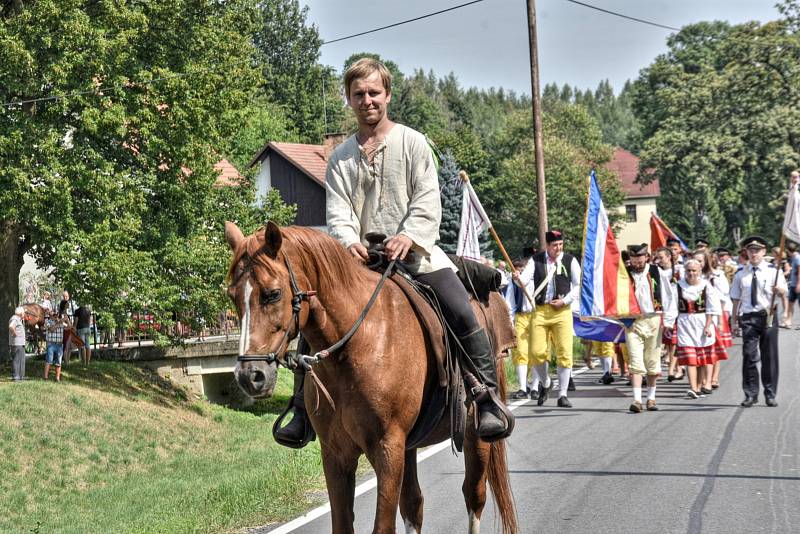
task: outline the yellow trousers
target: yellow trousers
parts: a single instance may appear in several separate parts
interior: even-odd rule
[[[612,342],[592,341],[592,354],[600,358],[605,357],[613,358],[615,355],[614,347],[614,343]]]
[[[532,365],[533,332],[532,323],[532,312],[517,312],[515,315],[514,325],[516,334],[517,346],[512,349],[512,361],[515,366],[520,365]]]
[[[533,365],[540,365],[550,360],[550,352],[548,348],[548,340],[553,344],[556,354],[557,367],[571,368],[573,364],[573,340],[574,334],[572,313],[569,305],[558,308],[547,304],[538,306],[533,313]]]
[[[659,374],[661,370],[661,333],[660,329],[661,317],[637,318],[628,330],[626,328],[626,342],[629,360],[629,372],[635,374],[646,374],[652,376]]]

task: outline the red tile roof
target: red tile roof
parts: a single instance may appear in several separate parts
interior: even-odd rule
[[[252,166],[257,162],[262,161],[266,156],[268,150],[272,150],[278,153],[311,178],[324,188],[325,184],[325,178],[327,166],[327,161],[325,147],[322,145],[315,145],[295,143],[275,142],[269,142],[253,159],[249,165]]]
[[[626,194],[626,198],[647,197],[656,197],[660,196],[660,188],[657,178],[645,185],[635,181],[639,175],[639,158],[630,152],[621,148],[615,148],[612,159],[606,164],[606,168],[616,173],[620,178],[622,187]],[[653,171],[648,169],[644,172],[651,174]]]
[[[232,186],[236,186],[240,185],[243,178],[235,167],[227,159],[222,159],[213,166],[215,170],[220,171],[214,185],[218,187]]]

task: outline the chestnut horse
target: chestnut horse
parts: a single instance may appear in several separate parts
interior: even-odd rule
[[[320,441],[334,533],[353,533],[356,467],[361,453],[366,455],[377,476],[377,505],[373,533],[394,533],[398,503],[407,532],[421,532],[424,502],[417,478],[416,449],[406,450],[406,439],[420,413],[426,381],[439,379],[426,334],[406,296],[395,283],[386,283],[359,329],[339,351],[313,365],[316,380],[305,379],[305,397],[309,415]],[[381,276],[360,264],[349,252],[330,236],[315,230],[297,227],[281,228],[271,222],[246,238],[234,223],[226,223],[225,236],[234,254],[228,276],[228,292],[243,321],[239,356],[284,355],[288,341],[301,332],[315,352],[331,346],[346,334],[367,304]],[[485,504],[487,478],[492,490],[504,533],[516,532],[517,526],[506,461],[505,442],[486,443],[479,439],[469,418],[463,444],[466,471],[462,489],[466,503],[470,533],[479,533],[481,515]],[[236,379],[244,391],[253,396],[271,396],[276,378],[275,362],[243,361],[236,365]],[[444,417],[443,423],[421,447],[439,442],[449,437],[449,417]],[[497,294],[494,304],[503,307],[499,316],[508,322],[508,312]],[[299,309],[293,314],[291,301],[299,291],[303,299],[295,299]],[[505,387],[502,371],[498,373],[502,391]]]

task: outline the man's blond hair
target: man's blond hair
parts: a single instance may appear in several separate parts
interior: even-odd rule
[[[360,59],[351,65],[344,74],[344,84],[348,101],[350,97],[350,88],[353,81],[359,79],[368,77],[376,71],[381,75],[382,82],[387,94],[391,94],[392,75],[385,65],[376,59],[366,57]]]

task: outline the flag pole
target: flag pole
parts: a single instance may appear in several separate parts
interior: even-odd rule
[[[506,267],[509,272],[513,272],[513,263],[499,237],[490,222],[488,229],[490,233],[501,252],[506,262]],[[523,284],[517,283],[518,287],[520,287],[531,306],[535,307],[534,301],[528,293]],[[468,174],[462,170],[459,173],[459,177],[462,182],[466,183],[470,181]]]

